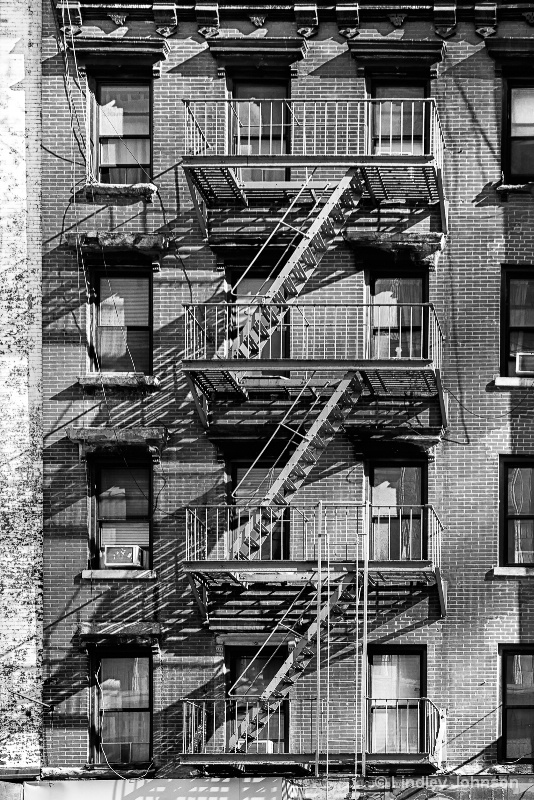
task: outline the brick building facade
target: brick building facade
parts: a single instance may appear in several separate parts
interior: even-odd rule
[[[161,782],[163,797],[210,791],[349,796],[358,789],[393,797],[438,777],[444,794],[528,792],[533,760],[534,619],[532,613],[534,562],[533,290],[534,6],[508,3],[361,4],[93,3],[64,0],[44,10],[42,48],[43,405],[44,437],[43,702],[40,777],[53,783],[27,786],[26,793],[87,792],[98,778],[102,789],[148,794]]]

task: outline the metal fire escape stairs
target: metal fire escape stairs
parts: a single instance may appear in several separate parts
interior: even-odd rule
[[[233,547],[232,556],[237,559],[248,560],[261,548],[263,541],[272,534],[273,530],[289,503],[317,462],[319,458],[358,401],[362,391],[351,370],[341,379],[306,433],[302,434],[301,440],[260,502],[258,508],[254,510]]]
[[[271,718],[278,710],[287,698],[292,688],[316,655],[320,642],[319,633],[323,625],[332,625],[330,618],[342,617],[346,606],[355,603],[355,594],[348,589],[354,582],[354,575],[345,575],[335,586],[313,622],[300,632],[294,630],[302,625],[297,622],[292,631],[297,637],[296,643],[285,660],[262,693],[257,706],[247,712],[229,741],[229,749],[235,752],[246,751],[252,741],[257,741]],[[322,592],[322,587],[318,586],[317,592]]]
[[[258,357],[266,343],[283,322],[284,308],[276,309],[271,304],[289,304],[299,296],[324,256],[335,237],[345,229],[351,213],[358,207],[363,191],[360,185],[355,168],[351,168],[337,184],[307,230],[296,232],[301,237],[293,252],[271,284],[260,297],[255,298],[258,302],[258,308],[247,321],[240,333],[240,342],[236,348],[237,358],[249,358]]]

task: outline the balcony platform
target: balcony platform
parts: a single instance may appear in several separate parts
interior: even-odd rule
[[[252,773],[256,770],[260,772],[310,774],[314,774],[316,759],[315,753],[290,754],[223,753],[213,754],[180,754],[180,764],[202,766],[209,775]],[[439,767],[431,753],[371,753],[366,755],[368,773],[378,772],[382,774],[433,774]],[[354,774],[354,766],[356,762],[360,771],[362,762],[361,755],[353,752],[333,752],[318,754],[319,771],[325,771]]]
[[[349,155],[317,156],[277,155],[275,165],[271,156],[240,156],[236,155],[218,156],[199,156],[184,156],[182,164],[188,180],[197,190],[208,208],[233,205],[248,206],[290,201],[301,191],[306,169],[317,169],[321,175],[327,174],[334,180],[349,168],[355,168],[365,196],[376,202],[396,201],[400,203],[427,204],[440,203],[444,198],[440,171],[433,156],[376,155],[362,156]],[[293,169],[295,176],[292,181],[244,181],[239,176],[241,169],[268,169],[274,166],[278,169]],[[326,179],[310,183],[300,199],[301,204],[313,202],[313,191],[323,190],[327,183]]]

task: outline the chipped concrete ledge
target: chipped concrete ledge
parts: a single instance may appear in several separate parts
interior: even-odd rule
[[[502,184],[495,189],[496,192],[501,195],[516,194],[527,194],[534,195],[534,182],[528,182],[521,184]]]
[[[66,246],[74,249],[81,248],[88,251],[115,250],[131,250],[151,252],[165,252],[169,247],[169,238],[162,234],[147,234],[94,230],[81,233],[65,233]]]
[[[86,202],[93,202],[99,204],[129,204],[141,201],[151,204],[158,191],[158,187],[152,183],[122,184],[90,183],[83,188],[82,192],[85,196]]]
[[[78,384],[85,388],[92,389],[97,389],[103,386],[107,388],[128,389],[138,389],[155,390],[160,387],[160,383],[157,378],[143,373],[135,373],[101,373],[89,374],[82,376],[78,376]]]
[[[446,236],[442,233],[390,233],[386,232],[358,231],[349,228],[344,237],[345,241],[353,248],[370,248],[392,255],[394,259],[400,257],[409,258],[415,265],[424,266],[432,270],[437,268],[440,256],[444,249]]]
[[[139,570],[117,569],[95,569],[93,570],[83,570],[81,573],[82,580],[104,580],[108,581],[123,580],[153,580],[157,579],[157,574],[155,570]]]
[[[85,460],[90,454],[117,449],[125,446],[130,447],[146,447],[154,463],[159,463],[161,456],[161,452],[167,441],[168,433],[166,427],[143,427],[139,426],[127,428],[109,427],[73,427],[66,428],[66,435],[72,441],[78,443],[80,450],[80,459]]]

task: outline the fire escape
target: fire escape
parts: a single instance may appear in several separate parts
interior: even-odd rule
[[[186,574],[206,627],[217,635],[258,636],[262,643],[253,661],[274,647],[281,654],[274,673],[256,694],[239,695],[237,679],[225,697],[184,700],[182,761],[214,774],[259,770],[299,774],[336,769],[369,774],[374,769],[434,771],[443,761],[445,714],[427,697],[378,699],[368,695],[367,634],[426,597],[443,617],[447,600],[440,571],[441,521],[431,505],[374,506],[367,498],[361,503],[298,502],[313,469],[336,435],[348,430],[354,418],[365,428],[368,404],[405,417],[424,404],[436,420],[437,438],[446,425],[446,410],[440,377],[444,337],[431,303],[303,302],[301,298],[313,287],[322,258],[335,247],[364,204],[417,198],[418,203],[436,207],[446,229],[446,204],[441,181],[443,145],[435,101],[256,101],[252,114],[250,101],[185,101],[188,153],[183,164],[199,221],[209,243],[211,217],[220,207],[252,208],[268,203],[280,206],[280,217],[225,302],[191,303],[185,307],[185,355],[182,366],[202,424],[213,441],[232,436],[248,407],[254,409],[254,424],[263,423],[269,435],[251,470],[269,447],[281,442],[277,457],[266,477],[244,501],[234,489],[234,504],[186,508]],[[340,718],[354,715],[353,734],[341,733],[329,719],[340,700],[329,696],[324,664],[336,639],[350,640],[354,661],[353,707],[338,706]],[[270,267],[262,286],[251,296],[236,298],[236,287],[267,254]],[[412,120],[411,135],[394,135],[399,116]],[[280,130],[287,124],[292,143],[281,153]],[[417,117],[425,120],[421,136],[412,122]],[[318,683],[311,692],[309,676],[314,669]]]

